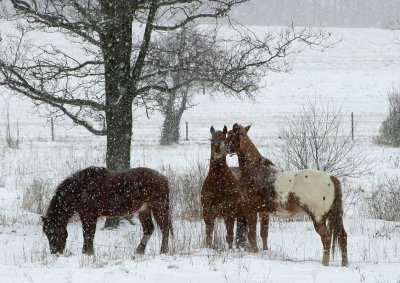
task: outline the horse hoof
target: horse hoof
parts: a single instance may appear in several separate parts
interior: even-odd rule
[[[348,267],[349,265],[348,261],[342,261],[342,264],[340,264],[344,267]]]
[[[144,255],[145,253],[146,252],[142,249],[137,249],[136,252],[136,254],[140,255]]]
[[[82,254],[89,256],[95,255],[94,254],[94,250],[84,250],[83,249]]]
[[[205,245],[206,249],[214,249],[214,246],[211,244],[207,244]]]
[[[259,252],[258,251],[258,248],[251,247],[250,250],[250,252],[255,253]]]

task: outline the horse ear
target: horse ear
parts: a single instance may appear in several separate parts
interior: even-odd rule
[[[246,132],[248,132],[251,127],[251,125],[250,125],[246,127],[245,128]]]
[[[233,126],[233,130],[235,133],[238,129],[238,125],[236,122]]]
[[[227,132],[227,127],[228,126],[224,125],[223,132],[225,135]]]
[[[213,126],[211,126],[210,131],[211,134],[214,134],[215,130]]]
[[[235,135],[239,135],[240,134],[238,130],[240,129],[238,129],[238,125],[236,122],[233,126],[233,131]]]

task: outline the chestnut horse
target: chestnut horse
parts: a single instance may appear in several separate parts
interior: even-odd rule
[[[234,123],[225,141],[226,150],[230,153],[236,153],[242,173],[239,182],[239,187],[241,191],[246,215],[256,212],[263,212],[282,217],[288,217],[305,212],[312,220],[316,231],[320,235],[323,247],[323,254],[322,265],[329,265],[330,249],[334,255],[335,246],[338,241],[342,256],[342,266],[348,266],[347,249],[347,236],[343,224],[343,205],[341,184],[337,178],[325,172],[313,170],[285,171],[278,168],[269,160],[263,157],[249,138],[248,133],[250,126],[246,127]],[[256,234],[256,220],[247,217],[249,231],[248,238],[253,251],[257,251]]]
[[[241,196],[237,186],[238,180],[237,175],[239,174],[238,170],[231,170],[227,164],[224,143],[228,128],[224,126],[223,131],[215,131],[214,127],[210,127],[211,137],[211,150],[210,165],[208,174],[203,184],[201,194],[201,202],[203,210],[203,217],[206,228],[206,245],[209,249],[213,247],[213,240],[214,222],[217,217],[223,217],[225,223],[227,235],[226,240],[230,249],[232,248],[234,236],[234,222],[237,217],[237,235],[236,247],[244,247],[246,240],[246,221],[243,215],[241,200]]]
[[[162,232],[161,253],[167,253],[169,237],[171,226],[169,210],[169,190],[167,178],[157,171],[144,167],[119,171],[110,171],[102,167],[89,167],[74,174],[63,181],[58,187],[49,205],[46,216],[42,217],[43,225],[43,230],[48,239],[51,253],[63,253],[65,248],[67,236],[67,223],[74,213],[78,213],[82,222],[83,234],[83,253],[90,255],[94,254],[93,242],[95,234],[97,219],[101,216],[122,216],[133,213],[138,212],[144,235],[136,250],[137,254],[144,254],[147,243],[154,230],[153,215]]]

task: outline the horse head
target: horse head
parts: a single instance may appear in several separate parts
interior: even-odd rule
[[[240,153],[242,149],[241,148],[242,144],[241,142],[246,136],[247,138],[247,133],[252,125],[245,127],[235,123],[230,131],[227,132],[227,137],[225,140],[225,151],[229,154],[236,154]]]
[[[225,157],[227,153],[225,150],[224,142],[225,142],[227,132],[227,128],[225,125],[222,131],[216,131],[213,126],[211,126],[210,130],[211,136],[211,140],[210,138],[211,144],[211,151],[212,157],[216,159],[220,158]]]
[[[49,242],[50,252],[53,254],[58,254],[56,253],[62,254],[64,251],[68,234],[66,227],[61,227],[63,226],[58,225],[58,221],[54,219],[50,219],[47,217],[42,216],[43,227],[43,231],[46,236],[47,237]]]

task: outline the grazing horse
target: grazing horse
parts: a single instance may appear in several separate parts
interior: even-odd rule
[[[63,253],[65,248],[67,236],[67,223],[74,213],[78,213],[82,222],[83,234],[83,253],[90,255],[94,254],[93,242],[96,229],[96,223],[99,216],[122,216],[133,213],[138,212],[144,235],[136,250],[137,254],[144,254],[147,243],[154,230],[152,213],[162,233],[161,253],[168,253],[168,246],[169,234],[172,230],[169,211],[169,190],[167,178],[157,171],[142,167],[120,171],[110,171],[102,167],[89,167],[74,174],[63,181],[58,187],[49,205],[46,216],[42,217],[43,225],[43,230],[48,239],[51,253]]]
[[[243,213],[241,201],[241,196],[237,186],[238,180],[237,175],[239,172],[228,167],[226,160],[226,154],[224,144],[228,128],[224,126],[223,131],[215,131],[214,127],[210,127],[211,137],[211,154],[209,172],[203,184],[201,194],[201,202],[203,210],[203,217],[206,228],[206,244],[208,248],[214,247],[212,242],[214,227],[214,222],[217,217],[223,217],[225,223],[227,235],[226,240],[230,249],[232,248],[234,238],[233,234],[235,218],[238,218],[237,223],[237,239],[236,243],[237,247],[244,247],[246,240],[246,222]]]
[[[239,181],[239,187],[241,191],[246,215],[256,212],[263,212],[282,217],[290,217],[305,212],[312,220],[316,231],[320,235],[323,247],[323,254],[322,265],[329,265],[330,249],[334,255],[335,246],[338,241],[342,256],[342,266],[348,266],[347,249],[347,235],[343,226],[343,210],[342,191],[340,181],[335,177],[321,171],[312,170],[286,171],[279,169],[269,160],[263,157],[249,138],[248,133],[250,126],[245,127],[234,123],[233,129],[229,131],[225,143],[227,153],[233,153],[237,155],[242,174]],[[256,222],[252,219],[247,218],[249,231],[248,238],[253,251],[257,251],[256,234]]]

